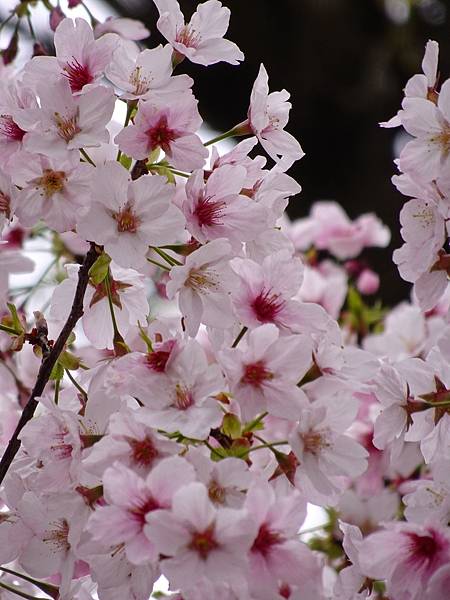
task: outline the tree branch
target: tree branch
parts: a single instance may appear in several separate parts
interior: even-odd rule
[[[89,279],[89,270],[96,260],[98,255],[95,244],[91,242],[91,247],[86,255],[78,274],[78,282],[70,313],[56,341],[48,354],[44,354],[35,384],[12,437],[9,442],[0,462],[0,485],[3,480],[10,466],[20,447],[19,435],[24,426],[31,420],[38,404],[36,398],[41,396],[47,383],[49,381],[52,370],[65,346],[67,340],[74,327],[83,314],[83,301]]]

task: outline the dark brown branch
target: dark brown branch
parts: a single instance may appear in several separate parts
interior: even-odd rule
[[[44,355],[34,387],[21,415],[19,422],[0,462],[0,485],[3,480],[10,466],[20,447],[19,435],[24,426],[31,420],[38,404],[37,398],[41,396],[50,378],[51,373],[70,335],[76,324],[83,314],[83,302],[89,279],[89,270],[94,263],[98,256],[95,244],[91,243],[90,249],[86,255],[83,263],[78,272],[78,282],[71,310],[66,322],[53,346],[48,354]]]

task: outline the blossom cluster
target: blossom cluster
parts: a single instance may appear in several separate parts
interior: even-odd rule
[[[445,253],[447,208],[446,166],[450,139],[450,113],[446,118],[447,81],[437,90],[437,44],[428,42],[423,72],[408,83],[402,110],[388,124],[401,125],[414,137],[401,152],[396,186],[412,198],[400,213],[405,246],[394,254],[402,275],[414,284],[414,298],[389,312],[374,300],[380,278],[360,255],[366,247],[386,247],[391,234],[373,213],[351,220],[336,202],[317,202],[307,217],[291,222],[284,210],[302,188],[286,171],[304,155],[300,144],[286,129],[291,108],[288,91],[270,91],[268,73],[262,64],[251,89],[247,117],[227,132],[205,142],[192,77],[174,72],[184,59],[207,67],[221,61],[237,66],[245,56],[226,36],[231,12],[217,0],[202,2],[187,23],[176,0],[154,0],[159,12],[157,27],[168,43],[144,50],[138,42],[149,35],[142,23],[112,18],[104,22],[67,17],[49,3],[55,54],[38,51],[20,70],[12,60],[0,62],[0,379],[0,447],[5,475],[0,488],[0,599],[47,597],[64,600],[148,600],[162,574],[169,582],[168,598],[187,600],[443,600],[450,585],[450,327],[447,323],[449,256]],[[35,270],[37,241],[51,258],[37,286],[14,288],[14,276]],[[305,525],[308,505],[321,506],[328,522],[312,533]],[[224,150],[220,141],[241,136],[246,138]],[[43,287],[49,292],[43,304],[38,298]]]

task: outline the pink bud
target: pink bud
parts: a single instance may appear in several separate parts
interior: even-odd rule
[[[58,26],[63,19],[67,17],[66,16],[63,12],[59,6],[57,6],[51,10],[49,19],[50,27],[52,31],[55,31]]]
[[[69,0],[68,3],[68,7],[69,9],[74,8],[80,4],[82,0]]]
[[[356,284],[358,289],[361,294],[368,295],[376,293],[379,288],[380,281],[378,275],[370,269],[366,268],[360,274],[357,280]]]

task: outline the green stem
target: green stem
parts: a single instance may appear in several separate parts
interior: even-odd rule
[[[214,454],[222,459],[224,457],[219,453],[218,453],[216,449],[212,446],[210,445],[208,441],[205,440],[204,443],[207,448]]]
[[[31,583],[40,589],[45,593],[55,599],[59,597],[59,588],[53,585],[33,578],[22,573],[19,573],[11,569],[4,567],[0,567],[0,570],[4,572],[15,576]]]
[[[96,166],[94,162],[90,157],[86,151],[82,148],[80,148],[80,152],[81,154],[85,159],[85,160],[93,166],[95,167]]]
[[[169,166],[169,170],[175,175],[177,175],[186,178],[188,178],[192,175],[189,173],[187,173],[176,170]]]
[[[244,428],[243,432],[253,431],[258,424],[268,415],[268,411],[265,411],[252,421],[249,422]]]
[[[45,600],[44,598],[40,597],[33,596],[19,590],[19,588],[12,586],[0,581],[0,587],[10,592],[28,600]]]
[[[83,389],[81,385],[77,382],[68,369],[65,369],[65,372],[69,379],[76,388],[84,398],[85,402],[87,402],[88,398],[87,392]]]
[[[322,530],[327,526],[327,523],[321,525],[313,527],[310,528],[299,532],[298,534],[299,536],[311,533]]]
[[[95,25],[98,24],[98,21],[94,16],[90,10],[82,0],[81,4],[85,10],[88,15],[90,19],[92,28],[94,29]]]
[[[237,346],[245,334],[248,330],[249,329],[245,326],[244,326],[234,341],[231,347],[233,348],[237,347]]]
[[[31,288],[29,293],[19,306],[18,310],[23,310],[26,304],[35,292],[40,284],[42,283],[45,278],[51,270],[57,263],[60,257],[58,254],[55,259],[48,265],[38,280]]]
[[[116,321],[113,303],[112,296],[110,280],[110,274],[109,271],[105,278],[105,285],[107,292],[108,303],[111,316],[113,329],[114,339],[119,338],[123,339],[118,329],[117,323]]]
[[[5,20],[0,23],[0,32],[1,32],[4,26],[14,17],[15,13],[14,10]]]
[[[16,329],[0,324],[0,330],[12,335],[20,335],[22,332],[16,330]]]
[[[161,263],[159,263],[159,262],[149,258],[147,258],[147,261],[155,265],[164,270],[169,271],[171,269]]]
[[[179,266],[183,264],[176,259],[172,257],[158,247],[151,247],[152,251],[153,250],[164,260],[172,267],[173,266]]]
[[[27,14],[27,20],[30,32],[31,35],[34,40],[37,41],[37,39],[32,23],[31,19],[30,14]]]
[[[250,452],[260,449],[267,448],[272,450],[275,446],[285,445],[289,444],[287,440],[283,441],[269,443],[265,443],[258,446],[252,447],[247,451]]]
[[[205,148],[206,147],[208,146],[219,142],[230,137],[234,137],[236,134],[234,128],[230,130],[213,138],[204,143]]]
[[[57,406],[58,404],[59,398],[60,384],[60,380],[58,379],[55,380],[54,398],[54,402]]]

